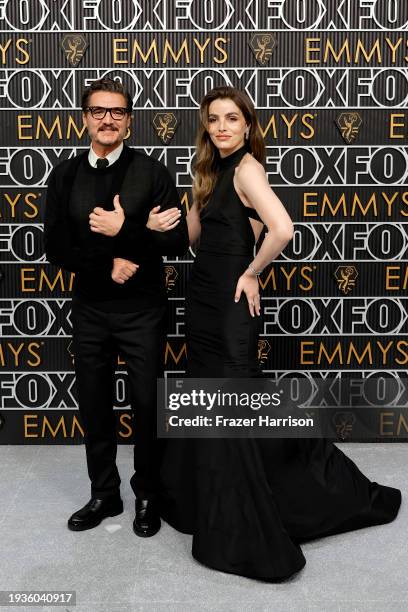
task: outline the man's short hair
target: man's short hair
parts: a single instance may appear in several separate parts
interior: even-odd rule
[[[88,106],[89,100],[92,94],[98,91],[105,91],[113,93],[118,93],[124,96],[126,100],[126,107],[129,113],[132,111],[132,99],[130,94],[128,91],[120,81],[111,79],[107,77],[105,77],[94,81],[83,91],[81,104],[83,112]]]

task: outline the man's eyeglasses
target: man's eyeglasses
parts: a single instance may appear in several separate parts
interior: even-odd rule
[[[107,112],[109,112],[113,120],[121,120],[129,111],[129,109],[121,107],[108,108],[100,107],[94,106],[96,107],[87,107],[83,110],[90,112],[92,117],[99,120],[105,118]]]

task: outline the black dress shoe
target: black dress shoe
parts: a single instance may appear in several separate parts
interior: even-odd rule
[[[73,514],[68,521],[68,528],[73,531],[80,531],[90,529],[100,524],[103,519],[119,515],[123,512],[123,503],[120,496],[112,496],[104,499],[93,498],[82,508]]]
[[[161,526],[161,522],[156,503],[152,500],[141,499],[137,498],[135,504],[136,514],[133,523],[133,530],[135,534],[141,537],[150,537],[156,534],[159,530]]]

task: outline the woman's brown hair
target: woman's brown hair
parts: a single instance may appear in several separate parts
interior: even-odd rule
[[[249,138],[245,141],[249,152],[262,164],[265,158],[265,146],[253,104],[249,97],[243,92],[235,88],[227,86],[220,86],[209,91],[204,97],[200,105],[200,124],[196,140],[196,159],[194,168],[193,195],[193,201],[197,204],[198,210],[207,204],[214,187],[217,176],[217,163],[219,159],[219,154],[218,150],[211,140],[207,130],[208,122],[208,110],[211,103],[218,99],[229,99],[233,101],[243,114],[246,122],[250,127]]]

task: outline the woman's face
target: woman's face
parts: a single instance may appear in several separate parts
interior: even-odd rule
[[[245,133],[248,128],[243,113],[235,103],[229,98],[216,99],[209,105],[208,112],[208,123],[207,130],[212,142],[218,149],[222,158],[239,149],[244,143],[245,137]]]

